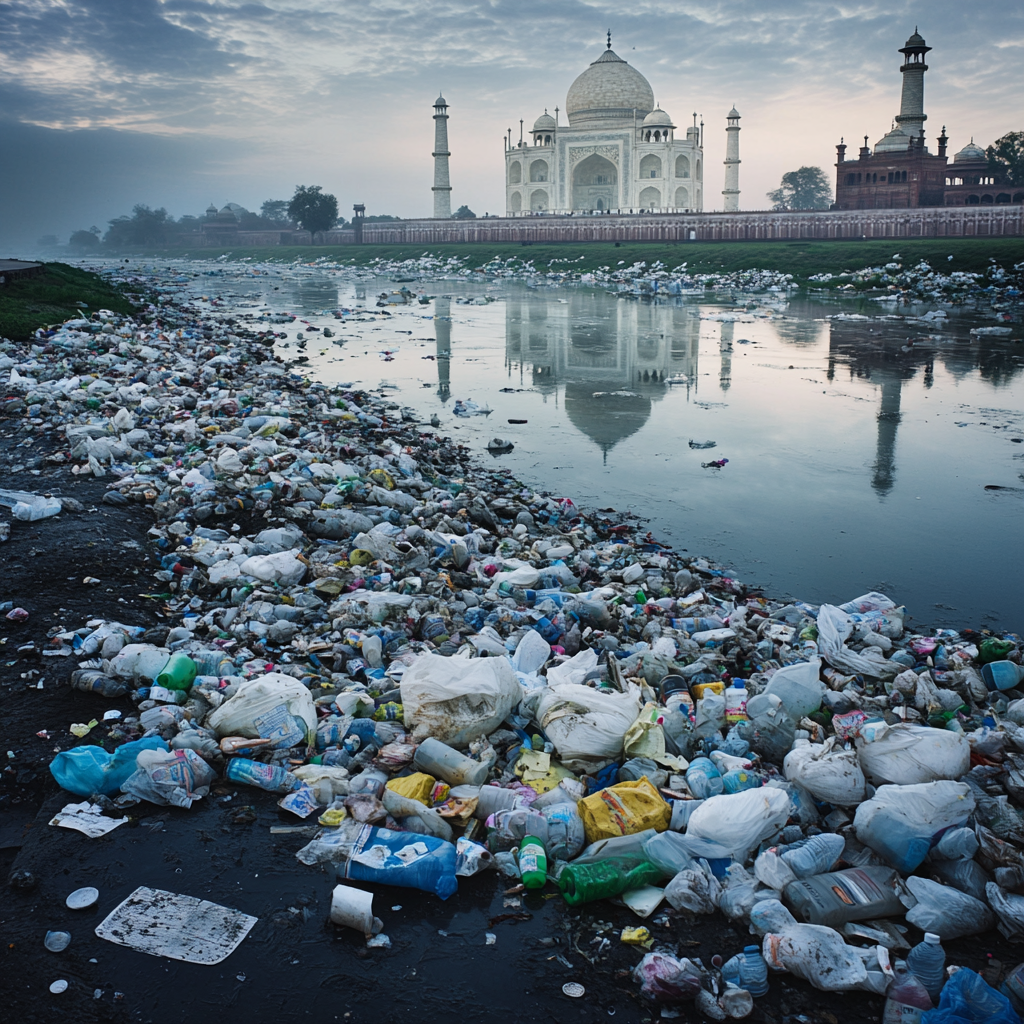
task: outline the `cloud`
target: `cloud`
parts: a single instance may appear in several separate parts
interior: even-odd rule
[[[972,135],[983,142],[1023,126],[1010,120],[1019,109],[1017,51],[1024,34],[1024,6],[1005,0],[967,7],[953,0],[760,0],[637,0],[626,9],[616,0],[433,0],[89,0],[0,0],[0,118],[61,131],[106,128],[132,135],[123,152],[141,154],[136,136],[180,141],[189,168],[172,192],[197,213],[209,202],[210,153],[224,187],[216,200],[256,205],[269,195],[289,195],[296,181],[316,181],[337,194],[342,209],[363,200],[374,210],[412,216],[430,212],[432,99],[442,88],[451,105],[453,201],[491,212],[503,208],[503,161],[500,137],[508,126],[563,104],[568,85],[603,49],[605,29],[612,27],[614,49],[649,78],[658,101],[683,125],[695,109],[706,121],[706,205],[715,205],[724,154],[724,114],[734,102],[743,114],[741,206],[756,209],[784,171],[808,163],[830,168],[839,137],[879,139],[900,107],[899,47],[917,24],[931,46],[926,105],[932,137],[946,124],[956,149]],[[170,142],[153,141],[151,152],[175,152]]]

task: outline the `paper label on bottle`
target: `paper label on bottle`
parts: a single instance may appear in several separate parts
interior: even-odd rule
[[[261,738],[270,739],[274,748],[285,748],[294,746],[304,741],[305,737],[305,728],[300,726],[286,705],[282,704],[258,716],[254,717],[253,722]]]

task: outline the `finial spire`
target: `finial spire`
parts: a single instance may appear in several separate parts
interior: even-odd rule
[[[611,32],[610,27],[607,32],[607,50],[611,50],[612,41],[611,40]]]

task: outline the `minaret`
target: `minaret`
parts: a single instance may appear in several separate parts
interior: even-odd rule
[[[900,114],[895,119],[904,133],[915,139],[923,140],[925,115],[923,110],[924,88],[924,76],[927,66],[924,62],[924,56],[930,49],[915,28],[915,32],[900,51],[905,57],[905,62],[900,69],[903,76]]]
[[[451,190],[449,172],[449,156],[447,132],[447,104],[442,94],[435,102],[434,107],[435,133],[434,156],[434,184],[432,188],[434,195],[434,204],[433,217],[440,219],[451,219]]]
[[[723,207],[724,212],[738,212],[740,191],[739,186],[739,125],[740,115],[734,106],[727,116],[727,145],[725,165],[725,187],[722,193],[724,198]]]

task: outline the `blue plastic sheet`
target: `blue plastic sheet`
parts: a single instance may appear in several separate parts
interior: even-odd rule
[[[372,826],[365,826],[359,835],[348,859],[339,870],[339,875],[349,879],[376,882],[433,892],[445,900],[457,891],[457,852],[454,844],[431,836],[408,832],[399,832]]]
[[[84,745],[59,753],[49,765],[51,773],[61,788],[77,795],[87,797],[97,793],[109,796],[119,795],[121,785],[136,771],[136,760],[139,753],[147,749],[169,750],[167,743],[155,735],[118,746],[112,754],[97,745]]]
[[[1012,1007],[1008,998],[992,988],[976,973],[968,969],[961,969],[951,976],[942,989],[938,1008],[927,1011],[922,1017],[922,1024],[1021,1024],[1020,1018]]]

